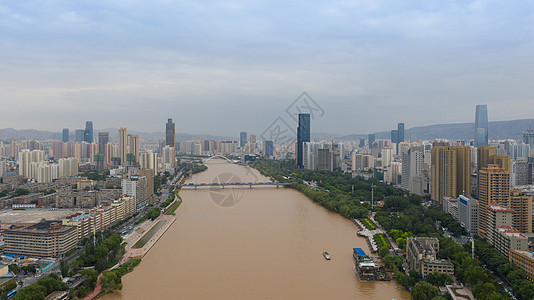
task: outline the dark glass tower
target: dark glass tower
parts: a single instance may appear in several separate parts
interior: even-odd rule
[[[398,123],[398,128],[397,130],[398,134],[397,138],[397,142],[400,143],[405,141],[405,132],[404,127],[405,129],[405,124],[403,123]]]
[[[69,130],[68,128],[64,128],[62,134],[62,141],[64,142],[68,142],[69,140]]]
[[[474,143],[474,147],[484,146],[488,146],[488,122],[487,105],[477,105],[476,108],[475,122]]]
[[[240,148],[242,148],[246,145],[247,141],[247,132],[240,132]]]
[[[398,143],[398,130],[391,130],[391,142],[394,143]]]
[[[175,123],[172,122],[172,118],[169,118],[167,123],[166,124],[166,145],[171,147],[175,147]]]
[[[93,137],[93,125],[92,121],[86,121],[86,126],[84,132],[84,141],[88,143],[92,143],[94,138]]]
[[[303,168],[303,142],[310,142],[310,114],[299,114],[297,132],[297,168]]]
[[[109,141],[109,132],[99,132],[98,135],[98,153],[101,154],[105,155],[106,149],[106,145]]]
[[[82,129],[78,129],[76,130],[75,131],[75,142],[83,142],[84,140],[85,131]]]
[[[368,134],[368,143],[369,147],[373,142],[374,144],[375,139],[375,135],[373,132],[372,134]]]

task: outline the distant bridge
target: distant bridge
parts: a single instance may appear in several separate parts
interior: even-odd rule
[[[249,187],[250,189],[254,188],[267,187],[285,188],[290,186],[290,183],[285,183],[263,182],[253,182],[245,183],[237,182],[235,183],[191,183],[183,185],[176,185],[182,189],[187,189],[210,188],[219,188],[221,189],[230,188]]]
[[[222,158],[231,163],[235,163],[233,161],[226,157],[222,155],[215,155],[211,156],[205,160],[203,161],[206,162],[210,160],[216,158]]]

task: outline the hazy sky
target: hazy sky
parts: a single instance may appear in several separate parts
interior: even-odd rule
[[[463,0],[409,1],[142,1],[0,1],[0,100],[2,105],[0,127],[29,128],[58,131],[62,128],[83,128],[86,120],[94,120],[95,129],[124,126],[137,131],[163,131],[167,117],[173,117],[178,132],[236,136],[242,130],[259,134],[280,116],[293,126],[284,110],[304,91],[308,92],[324,110],[325,115],[312,121],[312,132],[363,133],[393,129],[397,122],[406,122],[406,128],[429,124],[474,121],[475,104],[488,103],[489,121],[534,118],[534,1],[467,1]]]

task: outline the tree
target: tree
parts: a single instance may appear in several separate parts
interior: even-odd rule
[[[60,260],[60,269],[62,277],[67,277],[69,269],[67,261],[65,259],[61,259],[63,260]]]
[[[20,269],[17,264],[10,264],[8,268],[9,272],[11,272],[15,273],[15,274],[20,272]]]
[[[438,296],[438,290],[433,286],[429,283],[425,281],[421,281],[416,284],[412,290],[411,294],[414,300],[426,300],[431,299],[437,296]]]
[[[119,272],[111,271],[104,271],[101,277],[100,278],[100,282],[102,286],[102,288],[106,289],[115,290],[121,290],[122,288],[121,278],[120,274],[117,273]]]
[[[14,300],[37,300],[44,299],[47,295],[45,287],[37,284],[33,284],[33,285],[28,286],[20,290],[15,297]]]

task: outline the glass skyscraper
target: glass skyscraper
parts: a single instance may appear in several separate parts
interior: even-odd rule
[[[405,124],[403,123],[398,123],[397,136],[397,142],[400,143],[405,141],[405,129],[404,131]]]
[[[171,147],[175,147],[175,124],[176,123],[172,122],[172,118],[169,118],[167,123],[166,124],[166,145]]]
[[[92,143],[94,138],[93,131],[93,125],[92,121],[86,121],[86,126],[84,132],[84,141],[88,143]]]
[[[303,142],[310,142],[310,114],[299,114],[297,132],[297,168],[303,168]]]
[[[68,128],[64,128],[62,134],[62,141],[64,142],[68,142],[69,140],[69,130]]]
[[[240,148],[243,148],[247,143],[247,132],[240,132]]]
[[[488,122],[487,105],[477,105],[476,108],[475,122],[474,141],[474,147],[484,146],[488,146]]]

